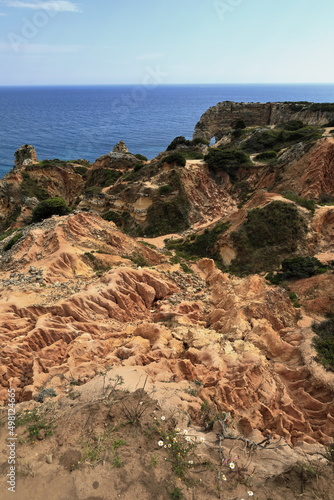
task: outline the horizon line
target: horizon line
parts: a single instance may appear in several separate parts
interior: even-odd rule
[[[159,84],[145,85],[145,87],[151,87],[156,88],[160,87],[177,86],[221,86],[240,85],[244,86],[249,85],[330,85],[328,86],[334,85],[334,82],[246,82],[234,82],[230,83],[173,83]],[[0,84],[0,88],[27,87],[89,87],[97,87],[136,86],[140,86],[144,84],[140,83],[78,83],[69,84],[65,83],[59,83],[57,84]]]

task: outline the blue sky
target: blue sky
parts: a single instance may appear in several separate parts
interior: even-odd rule
[[[201,83],[334,83],[333,51],[334,47],[334,0],[93,0],[0,0],[0,85],[140,84]]]

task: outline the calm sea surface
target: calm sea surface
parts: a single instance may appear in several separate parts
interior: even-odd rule
[[[174,85],[145,88],[141,86],[92,86],[70,87],[0,87],[0,178],[13,167],[13,157],[15,150],[23,144],[32,144],[36,148],[39,160],[56,158],[67,160],[82,158],[93,161],[99,156],[110,151],[119,140],[124,140],[132,153],[140,153],[151,159],[165,149],[175,136],[182,135],[191,140],[194,127],[203,112],[220,101],[227,100],[242,102],[295,101],[334,102],[334,85],[252,85]]]

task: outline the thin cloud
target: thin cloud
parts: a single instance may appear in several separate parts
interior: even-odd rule
[[[27,44],[22,44],[18,47],[16,51],[21,54],[54,54],[77,53],[83,48],[81,46],[71,45],[59,45],[39,44],[35,44],[25,43]],[[6,43],[0,43],[0,52],[9,52],[13,50],[12,44]]]
[[[71,1],[63,0],[50,0],[42,2],[38,1],[33,2],[29,2],[13,0],[5,0],[1,1],[8,7],[19,8],[24,8],[38,10],[42,9],[44,10],[56,12],[82,12],[76,4]]]
[[[163,54],[159,53],[146,53],[148,54],[143,54],[139,55],[134,59],[138,60],[147,60],[158,59],[162,58]]]

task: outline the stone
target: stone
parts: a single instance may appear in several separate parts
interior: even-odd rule
[[[26,144],[26,145],[21,146],[15,153],[15,167],[22,167],[30,165],[32,165],[38,162],[37,154],[35,148],[31,145]]]

